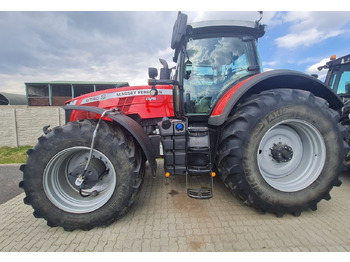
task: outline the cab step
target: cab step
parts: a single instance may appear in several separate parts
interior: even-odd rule
[[[209,199],[213,197],[213,174],[216,174],[211,171],[211,161],[210,144],[209,131],[208,127],[188,127],[187,138],[187,160],[186,165],[187,169],[186,176],[186,191],[188,196],[192,198],[199,199]],[[207,179],[210,175],[210,185],[203,187],[197,189],[189,188],[189,180],[190,175],[191,178],[195,177],[201,180],[202,184],[203,179]]]
[[[197,199],[209,199],[213,197],[213,178],[215,175],[215,173],[214,172],[210,172],[210,185],[209,187],[205,186],[207,187],[202,186],[202,187],[197,189],[191,188],[189,188],[189,176],[191,176],[187,171],[186,173],[186,190],[188,197],[194,198]],[[203,178],[204,176],[205,175],[201,175],[199,176],[195,176],[198,177]]]

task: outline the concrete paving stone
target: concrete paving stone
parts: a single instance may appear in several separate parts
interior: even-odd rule
[[[227,250],[225,250],[224,245],[221,243],[216,243],[215,246],[215,251],[218,252],[227,252]]]
[[[124,250],[122,248],[116,245],[114,245],[113,250],[113,252],[121,252]]]
[[[225,229],[221,226],[219,227],[217,227],[216,230],[217,234],[226,234]]]
[[[185,230],[181,229],[182,230],[177,230],[177,236],[184,236],[185,234]]]
[[[202,233],[200,229],[198,228],[194,228],[193,231],[193,235],[200,236],[202,235]]]
[[[69,249],[71,245],[69,244],[63,243],[63,244],[59,246],[59,248],[55,251],[58,252],[69,252]]]
[[[65,244],[63,244],[60,248],[59,252],[74,252],[76,248],[78,245],[79,244],[70,243],[69,245]],[[39,252],[43,252],[46,250],[39,250]]]
[[[87,251],[86,246],[87,248],[88,243],[84,243],[82,242],[78,244],[74,250],[76,252],[85,252]]]
[[[161,231],[168,231],[168,224],[161,224],[159,228]]]
[[[165,237],[161,237],[160,240],[160,246],[168,247],[169,245],[169,237],[167,236],[163,236]]]
[[[336,251],[341,252],[346,252],[347,250],[342,246],[335,246]]]
[[[151,240],[150,247],[151,245],[151,250],[149,251],[154,252],[159,252],[161,247],[160,242],[160,238],[156,239],[158,238],[155,238]]]
[[[151,249],[151,239],[144,239],[141,244],[141,251],[150,251]]]
[[[104,247],[103,251],[106,252],[113,252],[114,250],[115,241],[108,241]]]
[[[306,246],[301,246],[299,247],[298,247],[301,253],[302,252],[310,252],[310,249]]]
[[[171,230],[176,231],[176,223],[174,222],[169,222],[168,225],[168,230],[171,231]]]
[[[84,239],[87,232],[78,230],[76,230],[77,233],[73,240],[70,242],[73,244],[77,244],[81,243]]]
[[[71,232],[70,233],[65,235],[65,241],[63,241],[67,244],[71,244],[73,241],[77,236],[78,232],[77,231],[73,232],[75,231]]]
[[[86,251],[91,252],[95,251],[97,252],[103,250],[103,246],[102,249],[98,250],[97,246],[99,245],[95,242],[91,242],[93,241],[89,242],[85,249]]]
[[[254,209],[244,205],[228,191],[226,187],[216,177],[214,184],[214,198],[207,200],[198,200],[187,198],[185,190],[185,177],[178,177],[166,178],[162,176],[162,162],[160,160],[158,178],[152,179],[148,168],[143,187],[136,200],[134,205],[124,217],[107,227],[95,228],[89,231],[78,230],[71,232],[66,232],[61,228],[50,228],[43,219],[37,219],[32,216],[33,209],[29,206],[23,204],[24,193],[0,205],[0,252],[16,252],[20,251],[35,252],[39,251],[68,252],[91,251],[102,252],[205,252],[228,252],[249,251],[272,252],[350,252],[350,172],[342,174],[341,179],[343,183],[341,187],[334,188],[331,193],[332,199],[328,201],[320,201],[317,212],[305,211],[298,218],[288,214],[280,218],[272,214],[260,214]],[[205,182],[199,181],[200,186]]]
[[[161,240],[167,239],[169,235],[168,231],[163,230],[161,231],[160,232],[160,236]]]
[[[125,238],[123,239],[119,238],[115,240],[114,249],[121,250],[123,249],[124,245],[125,241],[126,242]]]
[[[187,237],[194,235],[193,234],[193,229],[185,229],[185,231],[184,235]]]
[[[258,242],[254,241],[248,241],[249,243],[250,249],[253,250],[257,250],[261,249],[261,247]]]

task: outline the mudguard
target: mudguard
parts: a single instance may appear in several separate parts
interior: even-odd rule
[[[225,122],[234,107],[239,101],[243,101],[246,97],[269,89],[288,88],[304,90],[311,92],[311,93],[328,101],[330,108],[337,110],[341,109],[343,106],[341,99],[325,84],[319,80],[309,75],[299,72],[291,70],[272,70],[254,76],[241,82],[229,90],[220,98],[213,111],[208,121],[209,124],[215,126],[220,126]]]
[[[152,176],[155,177],[157,168],[157,164],[155,155],[153,153],[152,146],[149,138],[146,134],[143,129],[136,121],[125,115],[111,112],[107,112],[104,116],[111,119],[126,129],[135,139],[141,147],[148,161],[151,168]],[[96,107],[86,106],[79,106],[70,105],[66,106],[61,107],[66,110],[76,110],[92,112],[101,115],[106,109]]]

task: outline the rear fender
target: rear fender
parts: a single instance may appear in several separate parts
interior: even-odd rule
[[[135,139],[142,149],[148,161],[151,168],[152,176],[155,177],[157,168],[156,158],[154,154],[152,149],[152,145],[149,138],[146,134],[143,129],[136,121],[125,115],[111,112],[107,112],[104,116],[111,119],[120,125],[128,131]],[[86,111],[102,115],[106,109],[96,107],[84,106],[78,106],[71,105],[67,106],[63,106],[62,108],[67,111],[71,110],[75,110]]]
[[[247,97],[270,89],[287,88],[305,90],[310,92],[317,96],[322,98],[328,101],[330,108],[338,111],[344,106],[340,98],[325,84],[316,78],[300,72],[289,70],[272,70],[254,76],[234,86],[222,96],[216,105],[209,119],[208,124],[215,126],[219,126],[223,124],[229,116],[235,105],[241,101],[244,101]]]

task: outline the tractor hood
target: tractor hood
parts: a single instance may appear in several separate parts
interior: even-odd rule
[[[166,116],[170,117],[174,115],[172,93],[172,86],[168,85],[163,86],[157,86],[158,95],[154,96],[150,95],[151,86],[145,86],[123,87],[115,89],[110,89],[91,93],[80,96],[67,101],[65,105],[88,106],[97,107],[107,109],[115,108],[127,115],[137,115],[143,119],[152,118],[160,118]],[[70,120],[72,121],[85,118],[90,118],[82,112],[80,114],[76,114],[75,118]]]

